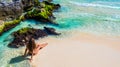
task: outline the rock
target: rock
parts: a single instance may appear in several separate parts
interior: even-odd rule
[[[44,27],[44,32],[45,30],[48,34],[53,35],[60,35],[62,33],[58,33],[54,31],[56,30],[53,28],[48,27]]]
[[[0,20],[0,25],[3,25],[4,23],[4,21],[2,20]]]
[[[52,28],[44,27],[44,30],[39,29],[27,28],[22,29],[21,28],[22,32],[21,34],[20,30],[16,32],[13,33],[14,39],[8,46],[11,47],[16,48],[27,45],[29,41],[30,38],[38,39],[39,38],[43,38],[44,37],[52,34],[53,35],[61,35],[58,33],[56,33],[54,28]],[[26,32],[23,32],[24,31]]]
[[[52,2],[54,0],[48,0],[48,2]]]
[[[28,42],[31,37],[37,39],[40,37],[48,36],[47,35],[47,33],[42,30],[38,29],[29,28],[26,32],[22,33],[21,33],[18,31],[13,33],[14,39],[8,46],[11,47],[16,47],[14,48],[22,46],[27,45]]]
[[[21,2],[17,1],[8,3],[0,2],[0,20],[4,20],[7,21],[5,20],[9,21],[9,19],[12,20],[16,18],[17,18],[22,14],[23,10]]]
[[[62,7],[61,6],[60,4],[55,4],[54,10],[55,9],[57,10]]]
[[[43,2],[48,5],[53,5],[55,7],[53,8],[57,10],[62,7],[61,6],[60,4],[56,4],[46,1]]]

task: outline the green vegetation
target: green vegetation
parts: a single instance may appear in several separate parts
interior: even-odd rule
[[[26,16],[30,18],[34,17],[38,17],[42,18],[40,17],[47,19],[49,18],[49,12],[45,10],[44,11],[44,7],[42,12],[41,10],[36,8],[36,9],[29,11],[26,13]]]
[[[44,17],[46,20],[48,18],[48,14],[45,12],[47,11],[43,12],[42,12],[37,15]]]
[[[33,5],[38,6],[40,5],[40,4],[39,0],[34,0],[35,4]]]
[[[6,22],[4,23],[5,27],[8,27],[19,23],[21,20],[14,20],[12,21]]]
[[[23,15],[22,14],[19,18],[19,20],[22,20],[20,21],[25,20],[25,16]]]
[[[6,31],[12,28],[18,24],[19,24],[21,20],[12,20],[14,21],[4,22],[4,24],[0,25],[0,34],[1,34]]]
[[[0,33],[1,35],[3,31],[5,26],[3,23],[1,26],[0,24]]]
[[[42,18],[40,17],[47,19],[49,19],[49,16],[52,15],[52,11],[54,10],[54,5],[52,4],[47,4],[44,2],[40,3],[39,3],[42,8],[35,7],[31,10],[26,13],[27,18],[30,17],[30,18],[35,17],[37,17]]]
[[[17,33],[22,34],[23,34],[29,31],[30,30],[32,29],[27,27],[25,28],[23,28],[17,31]]]
[[[45,7],[45,10],[50,11],[54,10],[53,9],[53,6],[49,5],[45,5],[44,9]]]

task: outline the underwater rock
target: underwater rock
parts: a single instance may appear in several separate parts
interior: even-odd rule
[[[58,33],[54,31],[56,30],[54,28],[44,27],[44,31],[48,32],[47,33],[47,34],[54,35],[60,35],[62,33]]]

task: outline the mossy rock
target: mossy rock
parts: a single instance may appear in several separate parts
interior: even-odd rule
[[[3,31],[5,26],[3,23],[1,26],[0,24],[0,33],[1,35]]]
[[[12,20],[14,21],[6,22],[4,23],[5,27],[12,25],[17,24],[21,21],[19,20]]]
[[[22,34],[26,33],[27,32],[33,28],[31,28],[25,27],[27,28],[23,28],[17,31],[17,33]]]
[[[4,24],[0,25],[0,35],[5,32],[16,26],[16,25],[20,23],[21,20],[12,20],[14,21],[4,22]]]
[[[39,0],[34,0],[35,4],[33,5],[38,6],[40,5],[40,4]]]

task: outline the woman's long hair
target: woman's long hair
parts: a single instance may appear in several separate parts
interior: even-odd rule
[[[34,38],[30,38],[28,43],[27,47],[29,51],[33,52],[33,51],[36,47],[35,41]]]

